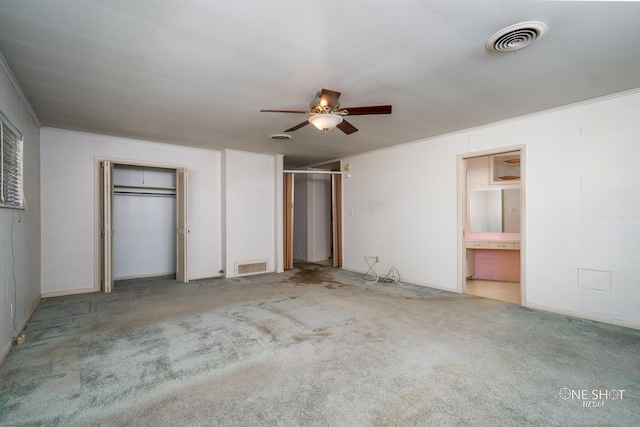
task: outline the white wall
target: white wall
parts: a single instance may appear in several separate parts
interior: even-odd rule
[[[308,175],[304,174],[294,174],[293,178],[294,182],[294,203],[293,226],[293,255],[294,261],[308,261],[308,204],[307,200],[308,186]]]
[[[276,252],[278,246],[276,240],[278,209],[276,205],[278,187],[275,180],[282,181],[282,175],[277,173],[279,163],[282,159],[277,156],[251,153],[234,150],[223,150],[223,185],[224,189],[223,200],[224,268],[226,277],[235,277],[235,262],[248,262],[262,260],[267,260],[267,268],[269,272],[278,271],[278,262],[279,256]]]
[[[113,276],[115,280],[168,275],[176,274],[176,198],[172,197],[117,195],[113,199]]]
[[[457,239],[456,230],[457,219],[456,212],[456,157],[467,145],[467,137],[460,134],[442,137],[438,143],[427,146],[426,142],[406,144],[360,156],[352,157],[345,161],[351,165],[350,178],[345,177],[343,186],[344,214],[344,268],[363,272],[367,270],[364,256],[380,256],[380,262],[376,267],[378,273],[386,273],[392,265],[400,271],[402,279],[414,283],[455,290],[456,286]]]
[[[308,233],[309,237],[308,248],[308,260],[312,262],[325,261],[329,259],[331,255],[332,236],[331,219],[331,176],[327,174],[316,174],[314,175],[309,175],[308,180],[309,187],[308,192]]]
[[[524,144],[526,173],[523,190],[526,203],[525,246],[526,305],[534,307],[640,327],[640,288],[635,267],[640,256],[640,123],[640,93],[636,91],[615,96],[399,146],[349,158],[352,178],[345,180],[345,243],[344,266],[350,270],[365,271],[364,254],[381,256],[380,273],[395,265],[405,281],[457,291],[457,271],[457,155]],[[579,269],[611,272],[610,291],[587,289],[591,281],[578,282]]]
[[[95,231],[97,226],[96,209],[98,205],[96,158],[102,158],[146,164],[183,165],[189,169],[189,234],[188,257],[190,279],[218,276],[221,268],[220,152],[216,151],[50,128],[42,128],[41,136],[42,236],[42,295],[51,295],[92,291],[96,282],[97,239]]]
[[[124,165],[115,165],[113,176],[114,191],[113,202],[113,276],[115,280],[133,278],[171,275],[176,273],[176,170]]]
[[[22,329],[40,296],[40,213],[40,131],[38,123],[30,114],[28,105],[12,82],[10,71],[2,59],[3,66],[0,70],[0,109],[9,121],[23,134],[24,144],[24,178],[23,183],[27,209],[19,210],[0,208],[0,363],[10,348],[14,334],[14,323],[18,330]],[[12,303],[14,307],[14,318],[10,317]]]

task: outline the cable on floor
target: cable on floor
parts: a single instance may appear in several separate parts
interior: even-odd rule
[[[368,270],[363,277],[364,280],[369,284],[374,284],[378,282],[379,280],[379,275],[373,270],[373,266],[377,263],[376,258],[375,256],[366,256],[365,254],[365,261],[367,264],[369,268]],[[371,265],[369,261],[371,259],[375,260],[374,261]]]
[[[402,285],[401,280],[400,274],[397,268],[391,267],[388,273],[384,276],[380,276],[373,268],[377,262],[377,257],[373,256],[365,256],[365,261],[368,267],[368,270],[362,278],[369,284],[382,283],[394,283]],[[370,260],[375,260],[371,264]]]

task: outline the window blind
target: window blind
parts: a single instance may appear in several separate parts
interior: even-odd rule
[[[0,207],[24,208],[23,187],[23,157],[23,146],[22,135],[7,121],[3,115],[0,115]]]

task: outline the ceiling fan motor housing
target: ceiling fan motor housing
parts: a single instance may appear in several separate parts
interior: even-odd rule
[[[322,91],[319,91],[310,103],[310,113],[313,114],[331,113],[335,112],[340,109],[340,104],[336,101],[334,106],[328,105],[330,104],[323,105]]]

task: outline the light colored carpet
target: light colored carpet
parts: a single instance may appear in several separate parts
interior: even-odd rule
[[[0,367],[0,425],[88,425],[301,426],[512,425],[637,425],[640,418],[640,331],[526,309],[513,304],[410,285],[368,284],[357,274],[315,265],[304,265],[289,272],[234,279],[214,279],[181,284],[166,280],[120,283],[110,295],[100,293],[43,299],[25,330],[27,342],[13,349]],[[584,390],[604,392],[626,390],[615,399],[578,399],[570,393]],[[595,402],[602,407],[583,407],[584,402]]]

